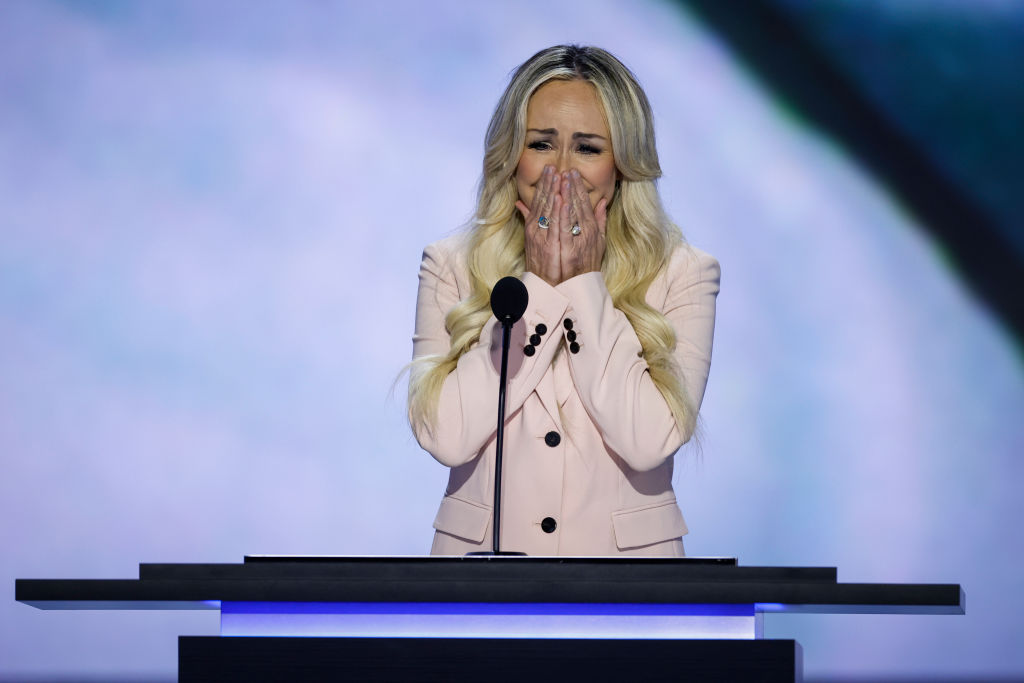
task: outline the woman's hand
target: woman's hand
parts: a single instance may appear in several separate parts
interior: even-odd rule
[[[525,219],[525,269],[537,275],[554,287],[562,281],[560,239],[564,240],[570,237],[567,233],[563,235],[563,230],[568,231],[568,206],[560,192],[561,175],[555,172],[554,166],[544,166],[542,177],[538,183],[530,209],[520,199],[515,204]],[[543,217],[548,227],[542,228],[539,221]]]
[[[571,207],[571,213],[579,227],[578,234],[572,235],[573,225],[568,221],[568,217],[564,220],[565,230],[561,235],[560,248],[560,270],[562,281],[583,273],[601,270],[606,241],[607,198],[602,198],[595,207],[591,207],[590,200],[579,173],[575,168],[562,176],[560,195],[564,203]]]

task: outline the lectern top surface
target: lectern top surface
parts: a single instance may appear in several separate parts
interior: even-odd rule
[[[959,584],[839,584],[835,567],[763,567],[738,565],[735,558],[692,558],[426,557],[272,556],[247,556],[244,562],[221,564],[140,564],[138,579],[17,579],[15,599],[40,607],[77,605],[87,608],[135,603],[148,606],[187,603],[206,606],[226,602],[485,603],[730,604],[756,604],[763,611],[791,611],[795,610],[928,613],[962,613],[964,597]]]
[[[146,580],[314,580],[382,583],[387,582],[454,585],[464,583],[480,584],[497,581],[506,586],[515,583],[527,586],[546,584],[612,583],[620,588],[629,585],[647,586],[653,583],[736,582],[836,582],[836,569],[831,567],[758,567],[738,565],[735,558],[690,558],[455,556],[443,557],[249,555],[240,563],[218,564],[140,564],[139,578]]]
[[[279,562],[300,563],[343,562],[347,563],[358,562],[372,563],[377,562],[479,562],[483,561],[498,562],[520,562],[538,564],[627,564],[704,565],[737,566],[737,557],[692,557],[676,558],[658,557],[582,556],[525,556],[505,555],[497,556],[477,555],[455,556],[433,556],[411,555],[406,556],[384,555],[300,555],[256,554],[244,556],[244,563]]]

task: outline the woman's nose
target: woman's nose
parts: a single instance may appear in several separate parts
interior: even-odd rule
[[[570,157],[566,154],[560,154],[556,163],[555,168],[556,172],[560,173],[564,173],[570,169]]]

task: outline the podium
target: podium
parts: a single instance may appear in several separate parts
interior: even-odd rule
[[[179,637],[179,681],[346,681],[575,680],[800,681],[803,655],[797,641],[764,639],[762,626],[765,613],[964,614],[964,593],[958,584],[871,584],[838,582],[836,568],[744,567],[730,558],[411,557],[247,556],[238,564],[140,564],[138,579],[16,579],[16,600],[43,609],[219,609],[222,629],[218,637]]]

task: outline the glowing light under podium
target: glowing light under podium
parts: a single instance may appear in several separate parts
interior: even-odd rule
[[[753,604],[696,604],[460,603],[384,603],[228,602],[221,603],[221,636],[383,637],[530,638],[750,639],[761,637],[761,614]]]

